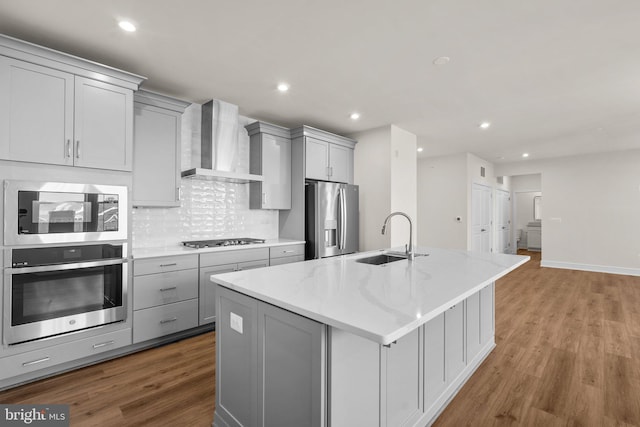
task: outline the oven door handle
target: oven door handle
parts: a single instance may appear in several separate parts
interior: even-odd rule
[[[11,275],[18,274],[36,273],[45,272],[53,272],[57,271],[79,269],[96,267],[123,264],[127,263],[128,259],[111,259],[109,260],[83,262],[79,263],[59,264],[43,266],[31,267],[7,268],[6,267],[5,272]]]

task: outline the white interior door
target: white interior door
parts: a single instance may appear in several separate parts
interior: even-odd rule
[[[511,223],[510,212],[510,193],[504,190],[496,190],[496,248],[495,252],[500,253],[512,253],[510,239],[510,227]]]
[[[492,252],[491,241],[491,228],[492,206],[492,188],[479,184],[473,184],[472,191],[472,251]]]

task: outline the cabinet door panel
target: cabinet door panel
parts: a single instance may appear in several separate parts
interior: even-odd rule
[[[133,95],[131,90],[76,76],[75,83],[75,151],[74,165],[80,166],[107,169],[131,171],[132,167],[133,111]]]
[[[229,264],[203,268],[200,269],[199,290],[199,324],[201,325],[214,322],[216,319],[216,293],[215,295],[216,284],[210,281],[210,276],[214,274],[219,274],[237,271],[237,264]]]
[[[329,153],[329,143],[309,137],[305,137],[305,148],[306,152],[305,157],[305,178],[309,179],[326,180],[328,179],[328,173],[327,173]]]
[[[262,204],[263,209],[291,209],[291,140],[267,134],[262,134],[262,174],[264,180],[262,184],[263,195]]]
[[[495,327],[494,324],[494,282],[486,287],[480,290],[479,294],[480,304],[480,339],[482,346],[494,338]]]
[[[445,317],[445,353],[447,376],[447,382],[449,383],[456,378],[466,365],[464,346],[464,316],[463,303],[461,302],[451,308],[444,313]]]
[[[425,324],[425,356],[424,360],[425,378],[425,403],[424,408],[428,411],[445,389],[447,383],[445,363],[445,325],[444,312]]]
[[[386,410],[386,417],[382,417],[386,422],[386,426],[414,425],[423,413],[423,362],[422,342],[421,335],[423,330],[419,328],[401,338],[389,347],[384,349],[381,364],[381,377],[384,382],[382,397],[384,410]]]
[[[334,182],[353,183],[353,150],[339,145],[331,144],[329,146],[329,167],[330,173],[329,180]]]
[[[323,425],[324,404],[323,381],[324,351],[324,325],[265,303],[259,303],[258,308],[259,316],[258,327],[259,371],[258,414],[264,418],[259,420],[259,426],[300,426],[319,427]]]
[[[481,348],[480,325],[481,316],[480,299],[480,294],[476,293],[467,298],[465,303],[467,336],[466,342],[467,346],[467,361],[471,360],[477,355]]]
[[[175,112],[151,106],[136,103],[135,108],[133,186],[133,206],[179,206],[178,191],[180,186],[178,161],[180,157],[179,147],[181,115]]]
[[[65,165],[73,160],[67,150],[71,148],[71,140],[73,136],[73,91],[74,84],[73,75],[8,58],[0,57],[0,158],[12,160]]]

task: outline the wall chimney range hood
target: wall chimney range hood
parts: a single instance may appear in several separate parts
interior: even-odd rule
[[[202,105],[201,136],[200,144],[192,143],[192,152],[191,165],[198,166],[181,172],[181,177],[186,178],[221,181],[236,183],[245,183],[263,181],[263,176],[236,171],[239,161],[239,137],[247,137],[247,151],[249,138],[244,127],[239,126],[237,106],[220,100],[212,100]],[[243,132],[242,136],[239,132]]]

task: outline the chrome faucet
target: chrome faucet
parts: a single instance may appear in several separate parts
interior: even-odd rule
[[[414,260],[414,255],[412,243],[412,221],[410,217],[406,214],[402,212],[393,212],[387,216],[382,227],[381,232],[384,236],[388,220],[392,217],[398,215],[404,216],[408,220],[410,229],[409,241],[408,248],[405,244],[405,254],[409,260]]]

